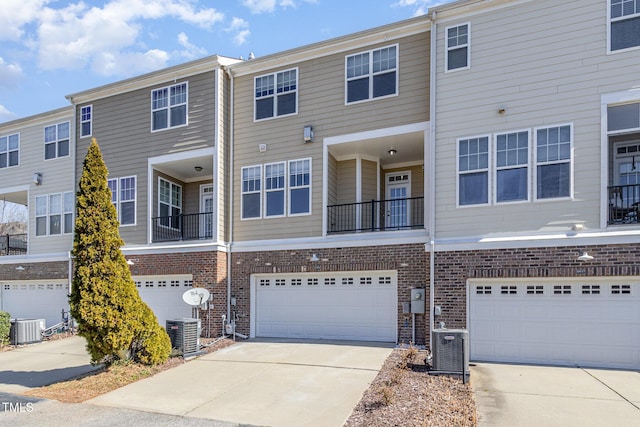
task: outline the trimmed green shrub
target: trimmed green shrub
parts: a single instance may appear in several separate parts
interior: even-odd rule
[[[145,349],[154,342],[153,348],[159,349],[145,353],[144,363],[160,363],[167,359],[171,347],[168,335],[158,324],[155,317],[149,308],[141,299],[133,281],[125,258],[120,249],[124,243],[120,237],[116,211],[111,201],[111,193],[107,185],[107,172],[97,141],[93,138],[84,161],[76,201],[76,214],[73,253],[75,265],[70,302],[71,314],[78,323],[78,334],[84,337],[94,363],[111,363],[116,360],[132,358],[138,348]],[[164,333],[165,337],[150,338]],[[165,341],[167,350],[163,351]]]
[[[10,314],[4,311],[0,311],[0,347],[1,347],[9,343],[10,323]]]

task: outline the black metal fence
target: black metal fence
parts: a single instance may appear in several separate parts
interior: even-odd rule
[[[609,203],[608,225],[623,224],[634,224],[639,223],[640,193],[640,185],[625,185],[608,187]]]
[[[386,231],[424,228],[424,197],[415,197],[389,200],[373,200],[365,202],[332,205],[327,207],[328,223],[328,233],[341,233],[375,231]]]
[[[19,255],[27,253],[27,234],[16,234],[12,235],[4,235],[0,236],[0,256],[11,255]]]
[[[175,216],[158,217],[152,218],[152,242],[175,241],[188,240],[211,239],[213,236],[214,223],[213,222],[213,213],[200,213],[196,214],[183,214]]]

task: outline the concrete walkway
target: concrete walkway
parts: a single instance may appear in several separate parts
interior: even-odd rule
[[[87,402],[91,404],[213,420],[242,424],[278,426],[342,426],[392,350],[392,345],[317,341],[280,342],[276,340],[252,341],[240,343],[194,360],[175,368],[93,399]]]
[[[477,363],[471,370],[471,382],[478,406],[479,426],[511,427],[598,426],[640,426],[640,372],[612,370],[483,363]]]

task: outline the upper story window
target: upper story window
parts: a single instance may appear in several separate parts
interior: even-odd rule
[[[292,69],[275,73],[257,77],[255,79],[255,120],[260,120],[275,117],[293,114],[297,113],[297,69]]]
[[[132,176],[128,177],[108,179],[108,186],[111,191],[111,196],[112,202],[117,212],[120,225],[136,225],[136,176]]]
[[[461,25],[446,28],[446,71],[470,68],[470,24],[466,23]]]
[[[357,54],[346,57],[346,104],[362,101],[398,94],[398,45],[387,47]]]
[[[282,162],[265,165],[265,216],[283,216],[285,213],[285,163]]]
[[[261,182],[262,168],[259,164],[258,166],[242,167],[242,196],[241,201],[242,205],[241,210],[243,219],[257,218],[261,218]]]
[[[610,0],[610,51],[615,51],[640,46],[640,1],[634,0]]]
[[[528,192],[529,136],[529,131],[520,131],[511,133],[497,134],[496,139],[496,202],[524,201],[529,199]]]
[[[36,196],[36,236],[68,234],[72,233],[73,225],[74,197],[73,192],[66,192],[47,195]]]
[[[19,134],[13,134],[6,136],[0,136],[0,168],[5,168],[19,165],[19,146],[20,138]]]
[[[81,107],[80,120],[80,126],[81,130],[80,133],[80,137],[87,137],[92,135],[92,105],[91,105]]]
[[[462,206],[467,205],[488,204],[489,170],[489,136],[478,137],[458,140],[458,170],[459,174],[458,193],[458,204]]]
[[[536,198],[541,199],[565,197],[570,197],[571,181],[571,160],[572,138],[572,130],[570,125],[563,125],[553,127],[539,128],[535,130],[536,158]]]
[[[160,218],[160,225],[175,229],[180,229],[180,216],[182,213],[182,187],[179,185],[162,178],[159,178],[159,194],[158,201],[159,205],[158,210],[158,214]]]
[[[182,126],[187,125],[187,106],[188,100],[187,91],[188,87],[186,82],[163,88],[153,90],[151,95],[152,101],[151,113],[152,117],[152,131]]]
[[[302,160],[293,160],[289,162],[289,215],[293,215],[306,214],[310,213],[310,206],[311,202],[310,195],[311,185],[310,181],[311,173],[311,159],[304,159]]]
[[[51,159],[61,157],[65,157],[69,155],[69,148],[70,126],[69,121],[55,125],[48,126],[44,128],[45,150],[45,159]]]

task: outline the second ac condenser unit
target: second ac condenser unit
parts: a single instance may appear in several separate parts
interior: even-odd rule
[[[437,329],[432,331],[433,335],[432,364],[433,371],[447,373],[462,373],[464,368],[465,375],[469,375],[469,335],[467,330],[457,329]]]
[[[44,329],[45,323],[45,319],[17,319],[11,320],[10,335],[10,343],[13,345],[27,344],[41,341],[42,339],[41,331]]]
[[[199,319],[191,318],[179,318],[181,319],[166,320],[166,329],[171,341],[172,348],[177,350],[184,355],[196,353],[199,351],[200,344],[199,339],[201,330],[200,321]]]

